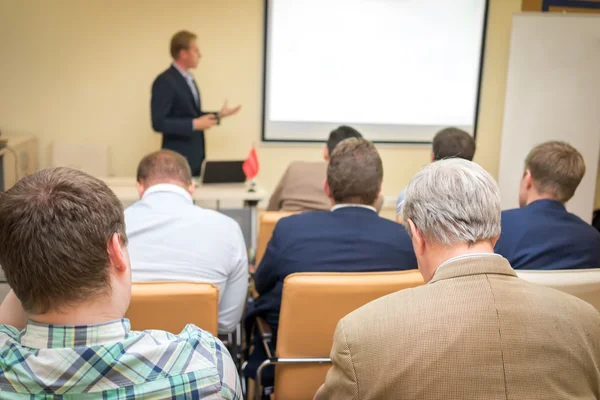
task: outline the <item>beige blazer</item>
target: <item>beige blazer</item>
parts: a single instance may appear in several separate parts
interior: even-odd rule
[[[288,167],[275,190],[271,195],[267,211],[290,211],[294,212],[303,211],[316,211],[314,210],[326,211],[330,210],[332,206],[331,200],[326,195],[324,189],[324,185],[326,178],[327,162],[293,162]]]
[[[329,211],[333,206],[331,201],[327,196],[325,192],[324,187],[327,175],[327,162],[307,162],[297,161],[290,164],[270,198],[267,211],[282,211],[291,212],[314,211]],[[380,195],[375,206],[378,213],[381,209],[384,201],[384,197]]]
[[[600,399],[600,313],[589,304],[570,295],[520,280],[504,258],[488,255],[458,259],[438,269],[431,282],[418,288],[403,290],[374,301],[351,313],[338,323],[331,353],[333,364],[316,399],[487,399]]]

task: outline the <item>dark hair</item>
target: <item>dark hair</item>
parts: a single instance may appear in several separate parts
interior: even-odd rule
[[[333,199],[338,204],[342,203],[372,205],[377,200],[380,190],[383,177],[383,170],[382,161],[376,149],[372,143],[362,138],[350,138],[340,143],[335,149],[331,155],[327,171],[327,180]]]
[[[52,168],[40,171],[22,179],[6,192],[0,194],[0,263],[9,284],[27,312],[39,314],[88,299],[92,295],[110,293],[109,256],[106,246],[116,232],[125,246],[127,242],[122,204],[105,183],[83,172],[68,168]]]
[[[594,209],[593,215],[592,226],[598,230],[599,232],[600,230],[600,209],[596,209],[595,211]]]
[[[171,40],[170,47],[170,53],[173,59],[177,59],[181,50],[185,50],[189,49],[191,41],[196,39],[198,37],[194,33],[187,31],[183,30],[174,34]]]
[[[527,156],[525,162],[525,169],[530,171],[536,190],[542,194],[550,194],[557,200],[564,203],[572,198],[585,173],[586,168],[583,157],[579,151],[567,143],[558,141],[549,141],[534,147]]]
[[[362,138],[362,135],[358,131],[351,127],[342,125],[331,132],[328,139],[327,143],[327,147],[329,155],[331,155],[338,144],[344,140],[350,138]]]
[[[434,160],[439,160],[449,158],[461,158],[472,162],[476,147],[474,138],[466,132],[460,129],[453,127],[442,129],[437,133],[433,140],[433,148]]]
[[[187,161],[182,155],[170,150],[161,150],[145,156],[139,163],[137,171],[137,182],[149,185],[160,183],[179,183],[187,186],[192,183],[192,176],[190,167]]]

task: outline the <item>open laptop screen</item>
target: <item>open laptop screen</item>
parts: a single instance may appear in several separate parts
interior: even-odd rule
[[[201,178],[202,184],[232,183],[243,183],[246,181],[246,177],[243,171],[242,167],[244,160],[240,161],[205,161],[202,168]]]

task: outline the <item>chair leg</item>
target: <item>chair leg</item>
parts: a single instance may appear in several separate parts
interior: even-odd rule
[[[255,396],[255,382],[254,380],[250,378],[246,378],[247,384],[246,400],[254,400]]]

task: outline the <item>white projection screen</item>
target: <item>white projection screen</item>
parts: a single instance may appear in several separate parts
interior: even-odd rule
[[[343,124],[352,125],[372,141],[393,143],[429,143],[437,131],[448,126],[460,127],[474,135],[476,124],[487,9],[487,0],[266,0],[263,130],[262,141],[305,142],[325,140],[332,129]]]

